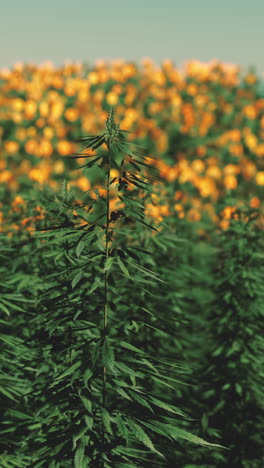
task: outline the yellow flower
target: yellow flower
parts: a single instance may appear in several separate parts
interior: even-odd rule
[[[90,181],[84,175],[76,180],[76,184],[80,189],[84,191],[88,191],[91,187]]]
[[[235,176],[231,174],[224,177],[224,184],[227,189],[235,189],[237,186],[237,180]]]
[[[64,112],[65,117],[68,121],[73,122],[77,120],[79,116],[79,111],[77,109],[73,108],[68,108],[67,110],[66,108],[65,114]]]
[[[107,103],[111,106],[115,106],[117,104],[118,100],[118,95],[115,93],[111,91],[112,92],[110,92],[106,95],[106,99]]]
[[[259,171],[258,173],[257,171],[256,177],[256,181],[257,185],[259,185],[263,186],[264,184],[264,171]]]
[[[4,145],[5,151],[9,154],[14,154],[18,152],[19,148],[19,144],[17,142],[13,141],[7,141]]]

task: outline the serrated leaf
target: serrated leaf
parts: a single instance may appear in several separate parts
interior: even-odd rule
[[[93,373],[92,369],[87,369],[84,373],[83,379],[86,387],[87,387],[88,380],[90,379],[93,374]]]
[[[156,453],[163,458],[165,458],[161,453],[156,450],[151,440],[147,434],[141,426],[130,419],[129,420],[129,428],[138,440],[142,443],[148,448],[155,453]]]
[[[87,431],[87,427],[85,426],[83,426],[79,431],[77,434],[73,435],[73,439],[72,437],[73,443],[73,448],[72,450],[74,451],[76,449],[77,443],[84,435]]]
[[[94,422],[92,417],[87,415],[84,415],[84,419],[87,427],[90,431],[91,430],[93,426],[93,422]]]
[[[160,282],[165,283],[165,281],[161,280],[156,273],[146,268],[139,264],[137,264],[134,262],[132,262],[128,261],[128,263],[132,265],[135,268],[141,272],[146,276],[148,276]]]
[[[115,357],[114,356],[114,351],[107,337],[105,337],[104,342],[102,348],[102,359],[104,366],[108,368],[113,369]]]
[[[120,346],[121,346],[126,349],[140,354],[146,354],[143,351],[133,345],[132,345],[129,343],[122,341],[119,342]]]
[[[167,411],[181,416],[186,417],[186,416],[181,410],[177,408],[172,405],[169,405],[169,404],[158,399],[150,396],[149,398],[150,402],[151,402],[156,406]]]
[[[97,277],[91,287],[89,291],[88,290],[88,294],[91,294],[93,292],[99,287],[100,283],[100,279],[101,278]]]
[[[136,376],[140,375],[139,373],[134,370],[130,367],[129,367],[125,364],[121,362],[115,362],[115,367],[119,369],[125,373],[131,376]]]
[[[155,374],[159,375],[159,372],[157,368],[148,360],[144,358],[142,359],[141,360],[142,364],[144,364],[149,367],[149,368],[155,372]]]
[[[108,271],[110,270],[113,263],[115,259],[114,257],[109,257],[106,261],[104,266],[104,270],[102,271]]]
[[[6,306],[1,302],[0,303],[0,309],[2,309],[8,317],[9,315],[10,317],[10,313]]]
[[[105,427],[107,432],[111,434],[113,434],[112,432],[111,423],[112,419],[109,413],[105,408],[101,408],[101,412],[102,420],[104,427]]]
[[[71,283],[72,289],[74,289],[74,288],[78,283],[81,279],[83,275],[83,273],[81,270],[74,278]]]
[[[129,272],[124,264],[120,258],[120,257],[117,256],[117,261],[121,270],[127,278],[130,278],[130,276]]]
[[[128,393],[124,391],[123,388],[116,388],[116,392],[126,399],[130,401],[132,401],[131,397],[127,394]]]
[[[161,428],[171,437],[176,440],[180,438],[184,439],[199,445],[206,446],[211,447],[209,446],[216,447],[227,449],[227,448],[223,446],[218,444],[210,443],[199,437],[189,432],[169,424],[164,424],[157,421],[149,420],[149,423],[153,425],[157,426]]]
[[[81,443],[75,452],[74,459],[74,468],[85,468],[83,463],[84,461],[84,454],[85,448]]]
[[[85,408],[89,414],[92,414],[92,403],[89,399],[84,396],[81,396],[82,401]]]
[[[141,425],[142,424],[152,431],[158,433],[158,434],[170,439],[173,440],[168,434],[166,430],[161,428],[156,425],[151,424],[145,421],[141,421]]]
[[[75,370],[79,368],[81,363],[79,362],[77,362],[68,368],[62,373],[59,376],[55,378],[55,381],[61,380],[63,378],[73,374]]]
[[[147,408],[153,413],[154,413],[152,408],[147,400],[140,395],[135,391],[130,390],[129,393],[133,400],[135,401],[141,405]]]
[[[80,257],[81,253],[85,246],[85,244],[83,240],[81,239],[78,243],[76,249],[76,253],[77,257]]]
[[[0,393],[1,393],[7,397],[8,398],[14,401],[17,401],[14,397],[7,389],[0,386]]]
[[[93,368],[94,368],[97,362],[99,357],[99,353],[101,345],[101,340],[99,340],[96,344],[92,350],[91,355],[92,362]]]
[[[126,425],[126,423],[119,414],[115,417],[115,421],[119,432],[121,436],[127,440],[128,438],[128,431]]]

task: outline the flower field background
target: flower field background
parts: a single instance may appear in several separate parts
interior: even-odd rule
[[[219,62],[205,63],[191,61],[180,71],[168,59],[159,66],[147,58],[140,65],[119,60],[108,63],[99,60],[94,66],[68,63],[59,69],[48,63],[38,66],[18,63],[13,68],[0,70],[0,309],[2,327],[3,359],[1,363],[2,423],[0,466],[7,467],[79,468],[94,467],[263,468],[263,298],[264,260],[263,249],[264,134],[264,81],[252,71],[241,73],[239,67]],[[109,200],[105,186],[106,157],[101,158],[95,142],[82,149],[79,142],[87,135],[97,135],[111,118],[111,108],[122,132],[121,149],[125,148],[135,170],[142,172],[133,179],[118,161],[109,170]],[[109,299],[110,326],[100,323],[103,297]],[[145,148],[147,155],[140,163],[137,158],[142,154],[123,146],[123,132],[128,143]],[[109,215],[101,222],[104,203],[109,203]],[[103,394],[102,409],[98,404],[98,388]],[[107,240],[105,253],[102,247],[102,232]],[[102,144],[109,150],[109,139]],[[92,208],[84,209],[87,199]],[[100,365],[104,376],[100,383]]]
[[[122,128],[132,132],[131,139],[139,142],[160,158],[156,163],[166,194],[158,201],[151,215],[160,220],[169,214],[195,222],[208,218],[224,229],[232,211],[226,203],[226,196],[231,194],[236,205],[245,202],[254,207],[260,207],[264,183],[264,97],[260,79],[252,72],[240,77],[238,66],[217,63],[207,64],[196,62],[190,62],[183,73],[166,60],[160,68],[147,59],[140,67],[135,64],[115,61],[112,65],[99,62],[94,68],[71,64],[57,70],[50,65],[38,66],[17,64],[12,70],[2,70],[0,75],[1,103],[1,148],[0,161],[1,167],[2,215],[12,203],[16,210],[23,207],[23,193],[27,198],[28,189],[37,184],[48,184],[52,187],[59,187],[72,166],[66,157],[75,152],[77,147],[73,141],[86,134],[95,133],[103,124],[109,107],[113,107]],[[84,191],[89,189],[99,175],[93,174],[88,178],[81,176],[77,173],[71,183]]]

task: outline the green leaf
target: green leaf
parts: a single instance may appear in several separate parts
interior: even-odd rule
[[[77,243],[76,252],[77,257],[80,257],[81,253],[85,246],[85,242],[84,244],[83,240],[80,240],[78,244]]]
[[[145,421],[141,421],[141,425],[142,424],[152,431],[158,433],[158,434],[170,439],[173,440],[171,437],[169,437],[167,432],[165,428],[164,430],[161,426],[161,424],[159,428],[157,425],[150,424]]]
[[[137,372],[130,367],[129,367],[125,364],[124,363],[115,361],[115,368],[120,369],[122,372],[131,376],[137,376],[139,375],[138,372]]]
[[[217,447],[227,449],[227,448],[223,446],[218,444],[210,443],[201,438],[186,431],[169,424],[164,424],[153,420],[149,420],[149,423],[156,426],[161,428],[171,437],[176,440],[180,438],[184,439],[199,445],[210,447]]]
[[[113,369],[114,365],[114,361],[115,359],[114,355],[114,351],[107,337],[105,337],[102,348],[102,359],[104,366],[108,368]]]
[[[71,283],[72,289],[74,289],[74,288],[78,283],[81,279],[83,275],[83,273],[84,272],[80,271],[79,272],[74,278]]]
[[[142,360],[141,358],[141,363],[144,364],[152,370],[156,375],[160,375],[159,371],[150,361],[145,358],[143,358]]]
[[[161,453],[156,450],[151,440],[147,434],[141,426],[133,421],[134,420],[128,419],[129,424],[129,428],[138,440],[142,443],[153,452],[156,453],[163,458],[165,458]]]
[[[55,378],[55,382],[64,378],[70,375],[73,375],[75,371],[75,370],[79,368],[81,364],[80,362],[76,362],[76,363],[72,365],[63,372],[57,377]],[[52,387],[54,385],[53,383]]]
[[[173,406],[156,398],[149,396],[149,400],[156,406],[167,411],[181,416],[186,417],[186,415],[179,409]]]
[[[113,263],[115,259],[114,257],[108,257],[108,258],[105,263],[104,270],[102,271],[106,271],[110,270]]]
[[[87,432],[87,428],[86,426],[82,426],[80,430],[75,435],[74,434],[72,439],[73,441],[73,451],[75,450],[79,440],[83,438],[84,434]]]
[[[134,262],[129,261],[127,262],[133,266],[133,267],[137,269],[145,275],[150,277],[160,282],[165,283],[165,281],[161,280],[156,273],[146,268],[141,266],[142,265],[137,264]]]
[[[0,301],[0,309],[2,309],[8,317],[9,315],[10,317],[10,313],[6,306],[2,303]]]
[[[89,291],[88,290],[88,294],[90,294],[96,290],[99,286],[101,282],[99,277],[97,277],[91,287]]]
[[[154,414],[154,412],[148,401],[140,395],[135,391],[130,390],[129,393],[133,400],[134,400],[141,405],[147,408]]]
[[[75,452],[74,459],[74,468],[85,468],[84,465],[84,454],[85,448],[83,444],[81,444],[77,449]]]
[[[83,379],[86,387],[87,387],[88,381],[91,377],[93,374],[93,373],[92,369],[87,369],[84,373]]]
[[[14,401],[17,401],[14,397],[6,388],[0,387],[0,393],[1,393],[7,397],[8,398]]]
[[[122,341],[121,342],[120,340],[119,345],[126,349],[136,353],[143,354],[145,354],[144,351],[143,351],[138,348],[134,346],[129,343]]]
[[[91,355],[92,362],[93,368],[94,369],[98,360],[99,356],[100,349],[102,340],[100,338],[92,350]]]
[[[87,427],[90,431],[92,429],[94,421],[92,417],[87,415],[84,415],[84,419]]]
[[[105,427],[107,432],[111,434],[113,434],[112,432],[111,423],[112,419],[109,413],[105,408],[101,408],[101,412],[102,420],[104,427]]]
[[[89,399],[84,396],[81,396],[81,398],[85,408],[89,414],[92,414],[92,403]]]
[[[121,436],[127,440],[128,438],[128,432],[125,420],[123,419],[122,418],[120,414],[117,414],[114,420],[115,424],[116,423],[118,431]]]
[[[132,401],[131,397],[129,396],[127,392],[124,392],[126,391],[122,389],[124,388],[118,388],[117,386],[116,391],[116,392],[124,398],[130,401]]]
[[[117,261],[119,265],[121,270],[124,274],[126,277],[130,278],[130,276],[129,272],[126,267],[118,255],[117,257]]]

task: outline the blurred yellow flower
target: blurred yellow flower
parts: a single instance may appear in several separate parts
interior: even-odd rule
[[[71,122],[73,122],[77,120],[79,116],[79,111],[75,108],[69,108],[65,111],[64,115],[67,120]]]
[[[59,140],[57,144],[57,150],[60,155],[65,156],[71,154],[72,150],[72,146],[70,142],[66,140]]]
[[[15,141],[7,141],[6,143],[5,141],[4,147],[5,151],[9,154],[16,154],[18,152],[19,148],[19,144]]]
[[[259,171],[258,173],[257,171],[256,177],[256,181],[257,185],[259,185],[263,186],[264,184],[264,171]]]
[[[24,117],[29,120],[35,117],[37,109],[37,104],[36,102],[32,100],[29,100],[25,102],[24,107]]]
[[[83,176],[79,178],[78,178],[75,182],[78,187],[82,190],[84,191],[88,191],[91,187],[91,185],[89,179],[86,178],[88,177]]]
[[[106,96],[106,100],[109,105],[111,106],[115,106],[117,104],[118,100],[118,95],[114,92],[109,92]]]
[[[234,189],[236,188],[238,183],[237,184],[237,179],[233,174],[229,174],[224,177],[224,184],[227,189]]]

